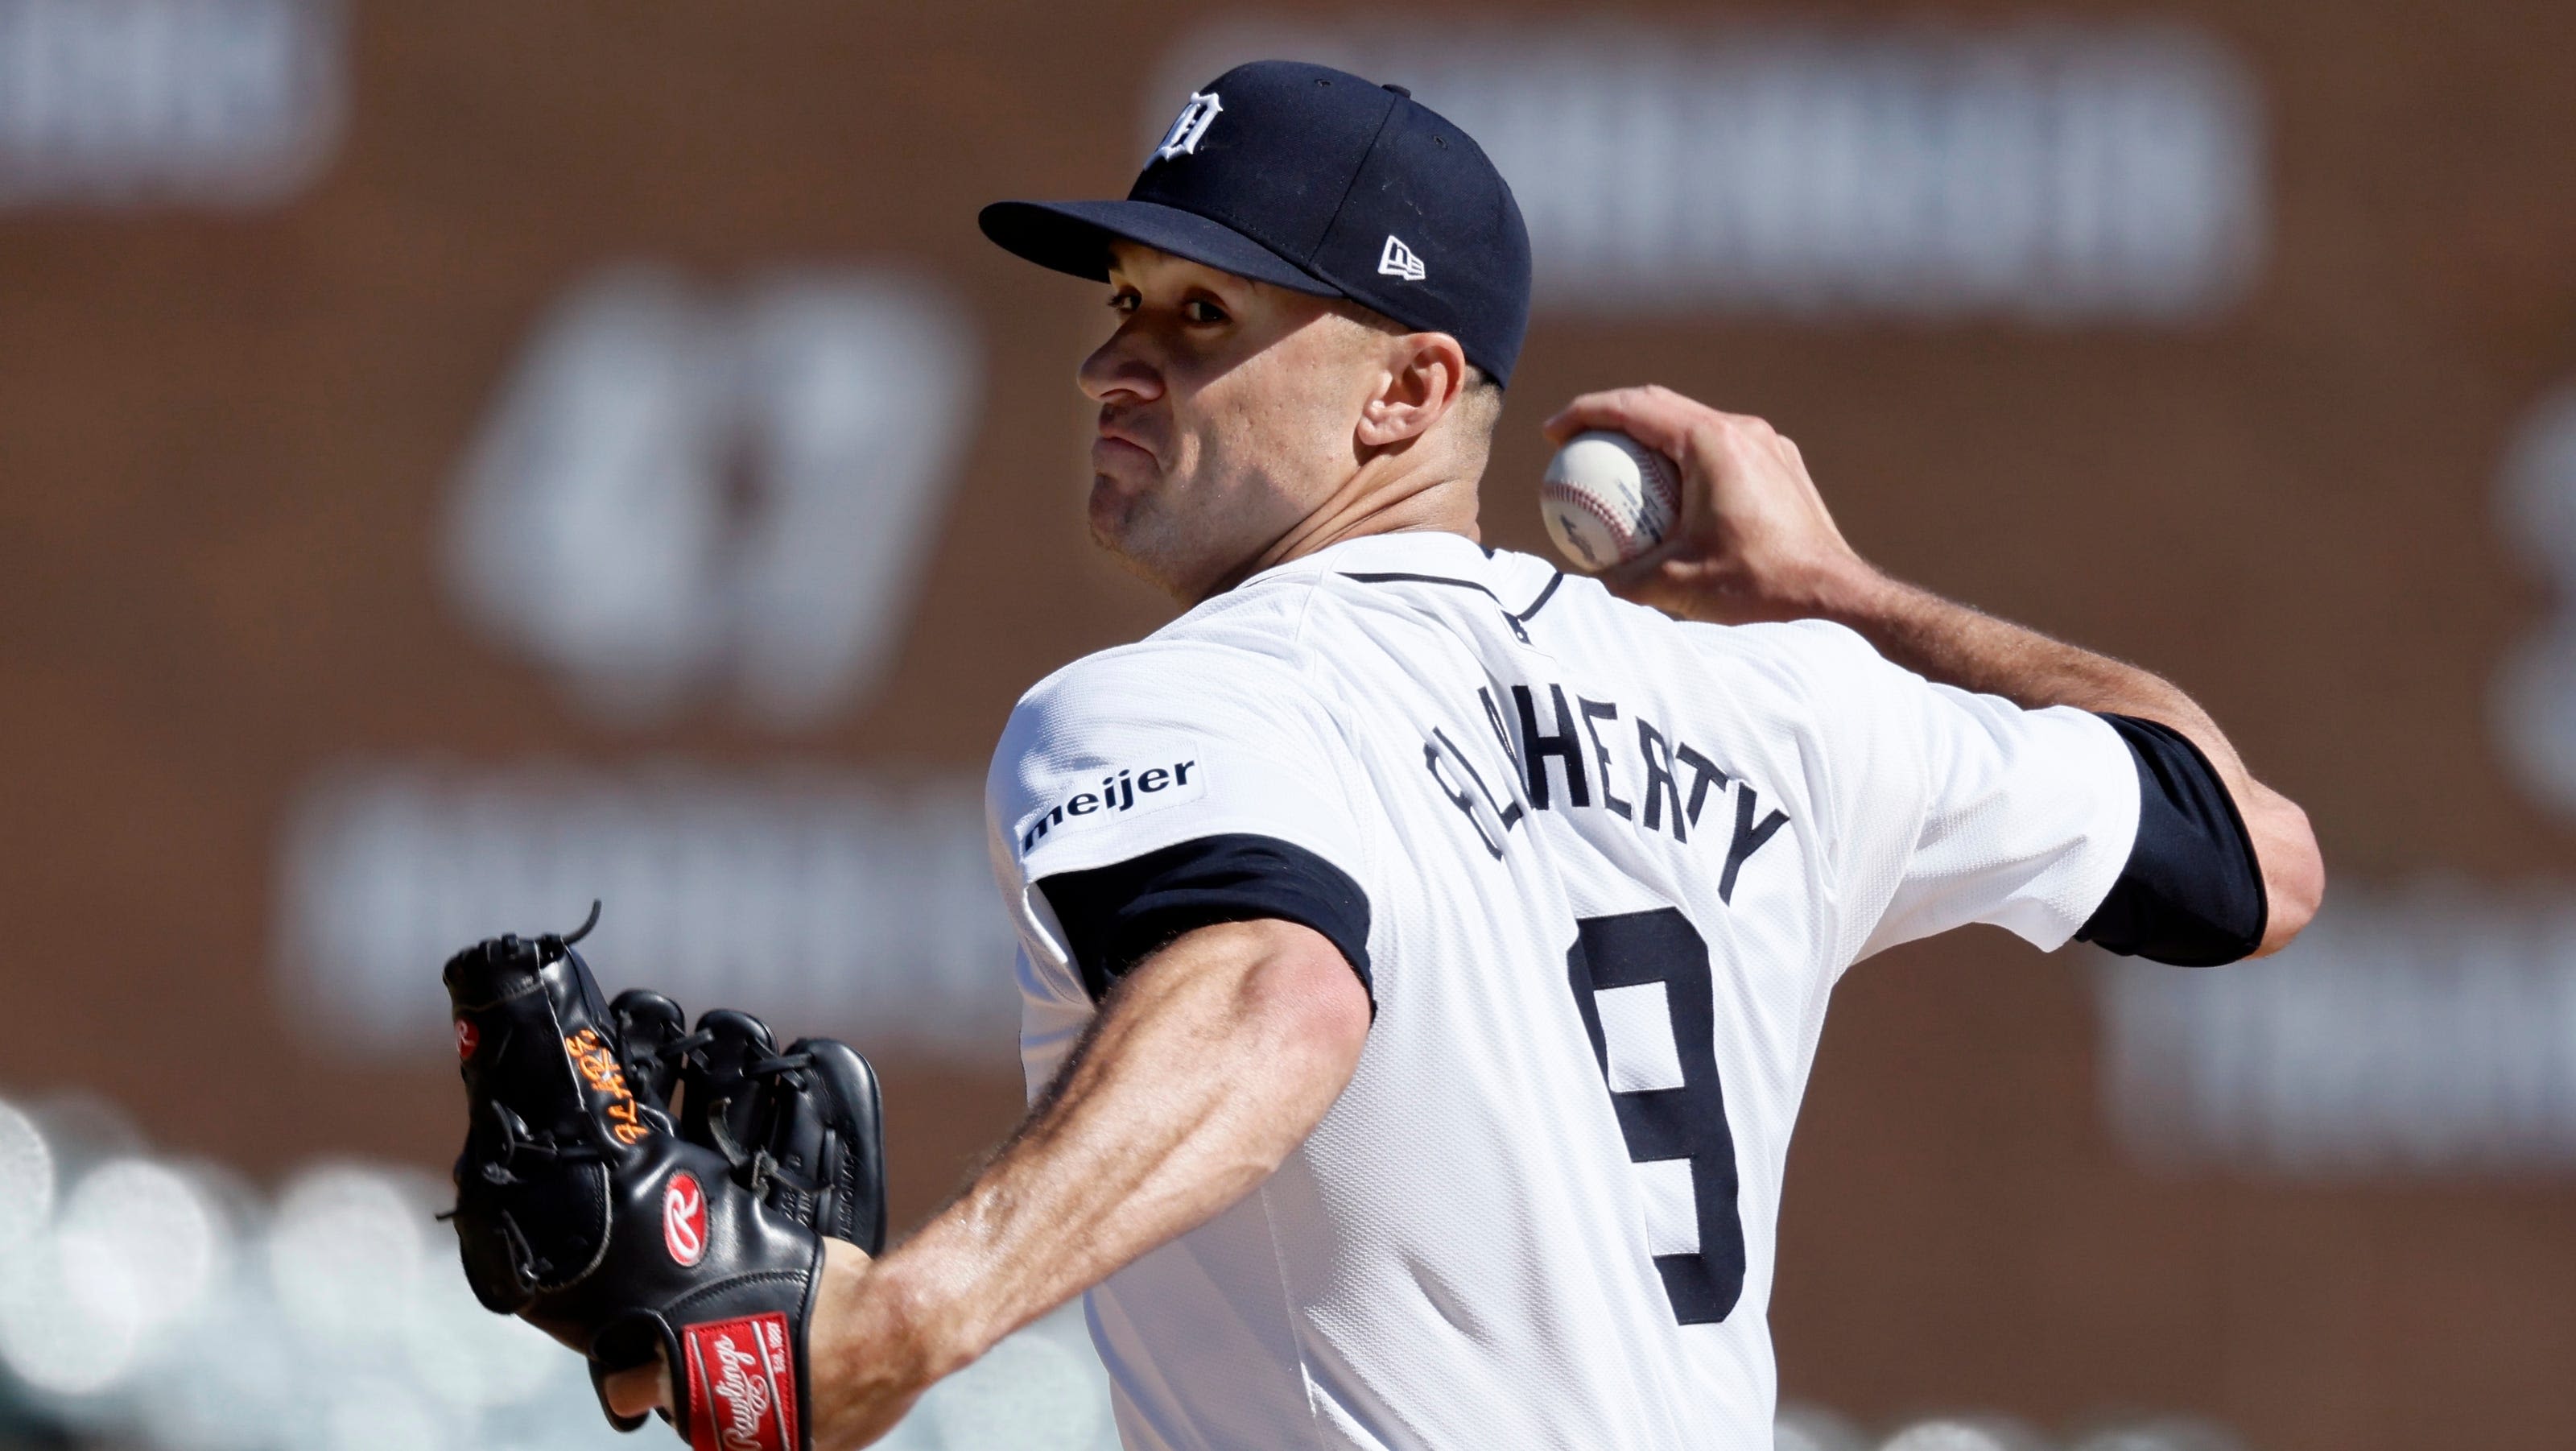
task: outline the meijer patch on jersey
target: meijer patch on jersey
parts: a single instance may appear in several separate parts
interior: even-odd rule
[[[1195,743],[1183,741],[1164,754],[1168,757],[1103,771],[1095,782],[1086,782],[1022,824],[1019,843],[1025,855],[1055,832],[1078,827],[1088,819],[1123,817],[1197,799],[1205,794],[1205,775]]]

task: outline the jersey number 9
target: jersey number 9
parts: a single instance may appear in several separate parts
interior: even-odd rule
[[[1737,1201],[1738,1176],[1714,1051],[1713,981],[1706,941],[1679,911],[1668,909],[1577,919],[1577,936],[1566,957],[1573,996],[1603,1074],[1628,1152],[1645,1180],[1649,1247],[1678,1322],[1685,1324],[1722,1322],[1739,1301],[1745,1273],[1745,1245]],[[1655,1019],[1667,1016],[1672,1052],[1666,1054]],[[1653,1012],[1657,987],[1665,1014]]]

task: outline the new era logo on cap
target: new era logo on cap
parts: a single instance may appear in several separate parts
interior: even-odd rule
[[[1378,273],[1410,281],[1423,281],[1427,273],[1423,262],[1406,244],[1392,233],[1386,237],[1377,268]]]

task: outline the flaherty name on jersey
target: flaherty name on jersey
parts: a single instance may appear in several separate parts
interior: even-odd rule
[[[1599,810],[1688,845],[1714,795],[1734,795],[1731,830],[1721,816],[1702,837],[1727,841],[1718,894],[1729,902],[1742,867],[1789,819],[1777,808],[1764,813],[1754,784],[1732,777],[1701,752],[1641,715],[1625,714],[1617,703],[1567,695],[1562,684],[1508,686],[1508,714],[1490,689],[1479,687],[1478,702],[1505,759],[1499,795],[1482,769],[1441,727],[1430,728],[1422,748],[1425,767],[1497,860],[1528,811]]]

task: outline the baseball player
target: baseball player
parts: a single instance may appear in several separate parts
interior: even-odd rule
[[[988,781],[992,860],[1019,934],[1029,1116],[985,1170],[908,1241],[877,1259],[827,1241],[771,1361],[665,1343],[666,1375],[628,1355],[603,1394],[625,1416],[662,1405],[688,1424],[745,1425],[744,1364],[801,1409],[790,1439],[837,1449],[882,1435],[927,1387],[1065,1299],[1082,1293],[1129,1448],[1768,1448],[1776,1383],[1766,1324],[1785,1151],[1832,987],[1847,967],[1883,948],[1972,922],[2184,964],[2215,964],[2279,948],[2315,911],[2323,867],[2302,811],[2252,778],[2208,715],[2168,682],[1888,579],[1845,544],[1790,443],[1764,424],[1649,387],[1576,398],[1545,430],[1619,429],[1674,459],[1686,482],[1682,522],[1656,553],[1597,581],[1478,544],[1478,482],[1528,316],[1529,243],[1511,192],[1471,138],[1400,90],[1313,65],[1260,62],[1193,93],[1125,200],[988,207],[984,232],[1020,256],[1106,285],[1111,334],[1079,371],[1099,414],[1088,509],[1095,538],[1188,611],[1146,640],[1075,661],[1027,693],[1004,731]]]

